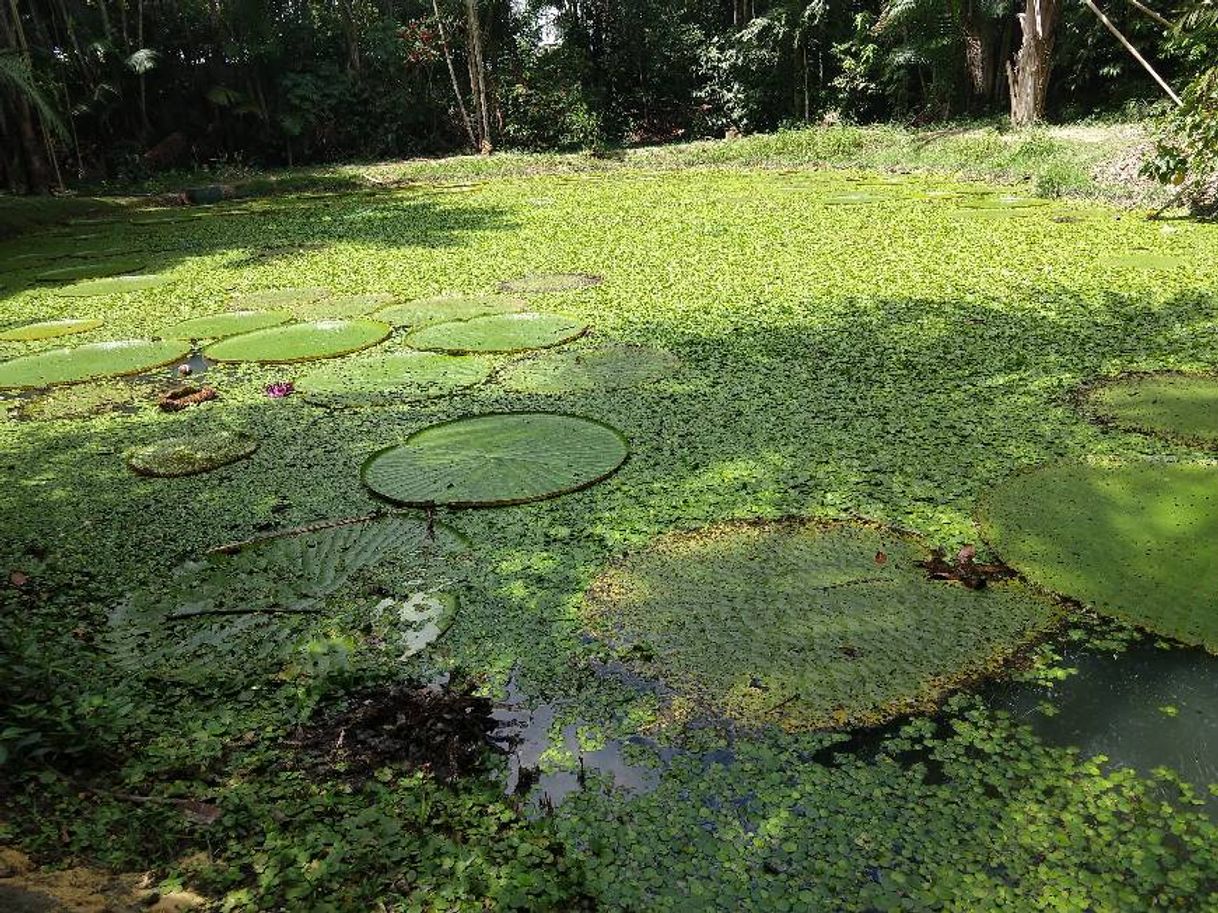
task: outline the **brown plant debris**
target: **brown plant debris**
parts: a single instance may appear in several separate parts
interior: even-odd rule
[[[218,393],[214,388],[206,386],[200,387],[184,386],[170,391],[162,396],[159,401],[159,406],[163,411],[172,412],[180,411],[189,407],[218,398]]]
[[[932,549],[931,556],[921,564],[927,571],[930,579],[957,582],[970,589],[983,589],[989,581],[1013,578],[1016,572],[1002,563],[976,564],[976,547],[970,544],[961,548],[952,561],[948,562],[942,549]]]

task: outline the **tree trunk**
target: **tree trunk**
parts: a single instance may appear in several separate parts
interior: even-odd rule
[[[453,62],[449,43],[441,14],[438,5],[438,0],[432,0],[437,26],[442,48],[459,112],[471,144],[474,149],[479,148],[472,122],[466,109]]]
[[[475,111],[480,131],[479,142],[480,152],[485,155],[492,151],[489,94],[486,80],[482,36],[476,0],[466,0],[469,40],[468,58]]]
[[[1026,0],[1026,10],[1018,16],[1022,34],[1021,44],[1013,61],[1007,64],[1010,92],[1012,124],[1017,127],[1026,126],[1043,119],[1051,68],[1056,29],[1060,13],[1061,0]]]
[[[988,102],[994,82],[997,65],[997,30],[995,21],[978,9],[975,0],[967,0],[962,11],[962,18],[970,96],[970,108],[976,110],[984,108]]]

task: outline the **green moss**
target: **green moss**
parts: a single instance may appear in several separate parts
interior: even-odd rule
[[[189,344],[171,340],[156,341],[129,339],[95,343],[37,353],[0,362],[0,389],[33,388],[63,383],[75,383],[95,378],[137,374],[178,360],[189,353]]]
[[[457,354],[476,353],[512,353],[561,345],[583,335],[588,329],[587,325],[573,319],[551,314],[524,312],[477,317],[470,319],[426,326],[409,334],[406,338],[407,343],[417,349]]]
[[[271,327],[227,338],[211,345],[204,352],[207,358],[217,361],[244,361],[270,363],[281,363],[334,357],[374,346],[384,340],[392,330],[388,324],[368,319],[348,319],[344,320],[325,320]]]
[[[474,357],[463,357],[421,352],[407,352],[360,359],[346,359],[322,365],[304,374],[295,385],[308,399],[327,405],[389,405],[444,396],[485,381],[490,376],[491,366],[486,360]]]
[[[131,470],[140,475],[156,477],[176,477],[205,473],[251,456],[258,448],[258,440],[240,432],[218,431],[200,434],[170,437],[137,447],[126,453],[126,463]]]
[[[1120,464],[1066,463],[1015,475],[990,493],[981,510],[982,531],[1009,563],[1039,585],[1090,604],[1099,611],[1146,628],[1158,634],[1218,652],[1218,566],[1212,543],[1218,540],[1218,465],[1146,461]]]
[[[233,311],[225,313],[206,315],[189,319],[174,325],[163,333],[167,338],[193,340],[226,337],[279,325],[292,319],[292,315],[285,312],[247,311]]]
[[[590,486],[614,473],[629,453],[624,436],[606,425],[574,416],[539,413],[516,413],[479,416],[432,426],[415,433],[406,442],[372,455],[363,468],[364,483],[381,496],[412,506],[480,507],[524,503],[565,494]]]
[[[475,295],[471,296],[443,296],[411,301],[385,308],[377,312],[376,317],[398,326],[419,326],[427,324],[466,320],[476,317],[522,311],[527,308],[527,304],[521,300],[502,295]]]
[[[26,324],[0,332],[0,341],[34,341],[88,332],[103,325],[104,321],[99,319],[86,319],[64,318],[63,319],[49,320]]]
[[[1205,447],[1218,446],[1218,377],[1169,374],[1165,375],[1141,375],[1118,379],[1092,387],[1087,394],[1087,405],[1094,415],[1121,428],[1164,436]]]

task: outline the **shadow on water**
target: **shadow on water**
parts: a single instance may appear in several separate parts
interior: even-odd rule
[[[1078,748],[1085,757],[1104,756],[1110,769],[1131,768],[1144,774],[1158,767],[1167,767],[1198,788],[1199,794],[1207,799],[1205,809],[1212,818],[1218,819],[1218,796],[1208,794],[1208,785],[1218,783],[1218,659],[1197,648],[1160,648],[1152,642],[1140,642],[1120,654],[1084,652],[1066,658],[1066,664],[1078,672],[1051,687],[1018,683],[998,683],[989,690],[992,704],[1011,713],[1017,721],[1031,726],[1039,738],[1052,745]]]

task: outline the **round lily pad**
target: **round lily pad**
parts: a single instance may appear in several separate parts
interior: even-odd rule
[[[549,393],[590,390],[606,390],[641,385],[674,370],[680,362],[676,357],[664,351],[633,345],[615,345],[589,350],[550,352],[518,362],[510,367],[502,376],[503,383],[510,389],[522,392]]]
[[[1056,622],[1059,609],[1017,581],[993,582],[982,590],[930,579],[920,564],[929,553],[913,539],[868,525],[791,523],[728,524],[693,533],[671,534],[608,568],[589,590],[584,614],[593,632],[610,642],[634,671],[663,681],[681,699],[704,712],[720,713],[750,725],[773,723],[794,729],[874,725],[907,713],[929,709],[947,691],[992,672]]]
[[[830,196],[824,199],[825,205],[859,205],[894,201],[896,197],[877,192],[859,191],[851,191]]]
[[[528,312],[487,316],[426,326],[409,334],[405,341],[414,348],[458,354],[469,353],[509,353],[556,346],[575,339],[587,332],[588,326],[578,321],[557,315]]]
[[[150,274],[148,275],[137,275],[117,276],[84,282],[63,288],[57,291],[57,295],[69,297],[93,297],[141,291],[167,284],[172,281],[168,276]]]
[[[628,455],[628,445],[621,433],[602,423],[575,416],[544,413],[488,414],[430,426],[410,436],[403,444],[387,448],[371,456],[363,466],[363,481],[376,493],[397,502],[414,506],[480,507],[526,503],[580,490],[608,477],[619,468]]]
[[[979,513],[984,535],[1010,565],[1046,588],[1083,601],[1100,611],[1172,638],[1218,652],[1218,563],[1215,559],[1215,544],[1218,540],[1218,465],[1148,461],[1111,464],[1071,463],[1050,465],[1014,476],[990,492]]]
[[[291,315],[285,312],[249,311],[233,311],[192,318],[175,325],[165,332],[165,336],[176,339],[202,339],[226,337],[279,325],[291,319]]]
[[[1095,415],[1122,428],[1166,437],[1206,447],[1218,446],[1218,377],[1170,374],[1125,377],[1096,386],[1089,391],[1087,399],[1090,408]]]
[[[225,362],[242,361],[273,363],[300,361],[339,356],[375,345],[387,337],[392,329],[389,325],[368,319],[351,319],[347,320],[324,320],[305,323],[276,326],[231,337],[212,344],[203,353],[208,359]]]
[[[166,438],[131,450],[126,457],[127,466],[137,474],[155,477],[176,477],[201,474],[251,456],[259,446],[257,440],[249,435],[230,431],[219,431],[210,433]]]
[[[135,374],[176,361],[189,353],[190,345],[182,341],[129,339],[96,343],[32,354],[0,362],[0,389],[33,388],[63,383],[74,383],[95,378]]]
[[[1186,265],[1186,261],[1181,258],[1169,255],[1159,254],[1148,251],[1134,251],[1123,254],[1111,254],[1103,256],[1100,262],[1111,267],[1151,271],[1170,271],[1180,269]]]
[[[444,296],[407,302],[382,309],[375,314],[376,318],[387,321],[397,326],[411,326],[465,320],[477,317],[523,311],[528,307],[526,302],[503,295],[479,295],[475,296]]]
[[[1011,194],[987,194],[963,198],[958,205],[965,209],[984,210],[1003,210],[1036,208],[1048,205],[1048,200]]]
[[[538,274],[525,276],[517,279],[505,281],[500,284],[500,290],[507,293],[529,295],[571,291],[595,286],[603,283],[603,278],[595,275],[570,273],[572,274]]]
[[[41,282],[64,282],[113,276],[137,271],[146,265],[143,261],[129,258],[106,261],[92,261],[55,268],[40,273],[36,278]]]
[[[321,298],[313,301],[297,301],[292,303],[292,311],[298,318],[307,319],[329,318],[334,319],[365,316],[390,305],[395,301],[395,296],[388,293],[365,293],[353,295]],[[392,323],[394,322],[378,314],[374,318]]]
[[[249,292],[234,297],[233,302],[239,309],[254,310],[268,308],[290,308],[297,305],[315,302],[329,295],[328,289],[317,287],[307,287],[305,288],[292,288],[272,289]]]
[[[37,396],[24,399],[18,413],[22,419],[40,421],[81,419],[116,412],[134,412],[138,407],[140,392],[129,380],[113,379],[55,388]],[[143,391],[146,399],[149,391]]]
[[[447,395],[460,389],[484,382],[491,374],[491,365],[481,358],[424,352],[408,352],[350,360],[343,360],[321,365],[302,376],[297,382],[296,388],[310,400],[328,405],[389,405]]]
[[[102,326],[104,321],[97,319],[66,319],[50,320],[27,324],[0,332],[0,341],[34,341],[87,332]]]

